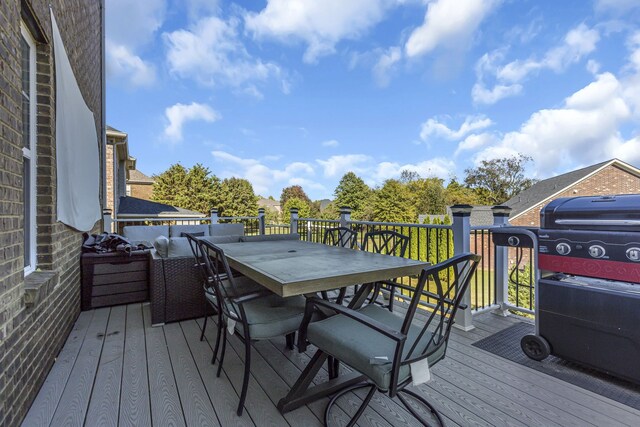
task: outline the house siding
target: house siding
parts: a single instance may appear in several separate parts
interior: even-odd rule
[[[0,258],[0,426],[19,425],[35,397],[80,312],[80,250],[82,234],[56,221],[55,99],[53,49],[49,6],[51,2],[73,70],[86,102],[94,113],[96,129],[101,134],[102,112],[102,1],[66,0],[2,0],[0,4],[0,246],[2,254]],[[33,17],[45,37],[36,45],[37,79],[37,167],[36,171],[37,213],[37,271],[24,278],[23,242],[22,145],[21,137],[22,119],[20,60],[20,30],[21,16],[24,12]],[[29,5],[27,11],[22,10],[22,3]]]
[[[130,196],[146,200],[150,200],[153,192],[153,183],[145,184],[134,184],[132,183],[127,185],[131,186],[130,187]]]
[[[569,187],[553,198],[584,196],[624,194],[635,194],[640,193],[640,177],[625,170],[615,165],[609,165],[585,179]],[[538,204],[528,211],[510,221],[511,225],[522,226],[539,227],[540,223],[540,211],[553,199],[549,199]]]

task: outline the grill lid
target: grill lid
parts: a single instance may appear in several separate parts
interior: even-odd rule
[[[640,193],[630,195],[620,195],[612,196],[559,198],[546,205],[541,212],[541,228],[550,229],[594,230],[619,231],[640,231]]]

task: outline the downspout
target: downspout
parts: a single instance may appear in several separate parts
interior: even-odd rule
[[[101,26],[101,83],[102,87],[101,92],[101,141],[100,145],[101,159],[101,163],[100,167],[101,171],[101,191],[100,200],[103,212],[106,207],[106,123],[106,50],[105,43],[106,35],[105,2],[104,0],[100,0]]]

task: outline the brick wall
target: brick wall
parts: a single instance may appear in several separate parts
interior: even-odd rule
[[[0,250],[3,254],[0,258],[0,425],[17,425],[26,413],[62,346],[79,312],[80,278],[79,262],[81,234],[56,221],[56,182],[54,66],[49,2],[53,8],[71,64],[86,102],[95,115],[96,127],[100,136],[102,123],[101,24],[101,1],[70,0],[1,0],[0,5]],[[20,23],[24,12],[34,18],[34,37],[41,28],[43,37],[37,42],[37,181],[37,271],[24,278],[23,269],[23,217],[21,128]],[[21,10],[26,2],[27,10]]]
[[[130,196],[146,200],[151,200],[151,197],[153,188],[153,184],[129,184],[131,192]]]
[[[640,193],[640,178],[614,165],[610,165],[584,180],[562,192],[562,193],[553,198],[583,196],[625,194],[633,194]],[[540,210],[551,200],[546,200],[524,214],[510,221],[511,225],[524,226],[530,226],[539,227],[540,223]]]

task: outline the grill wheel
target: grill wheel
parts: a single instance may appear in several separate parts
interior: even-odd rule
[[[550,345],[546,339],[538,335],[531,334],[524,336],[521,340],[521,347],[524,353],[530,358],[537,361],[541,361],[550,355],[551,351]]]

